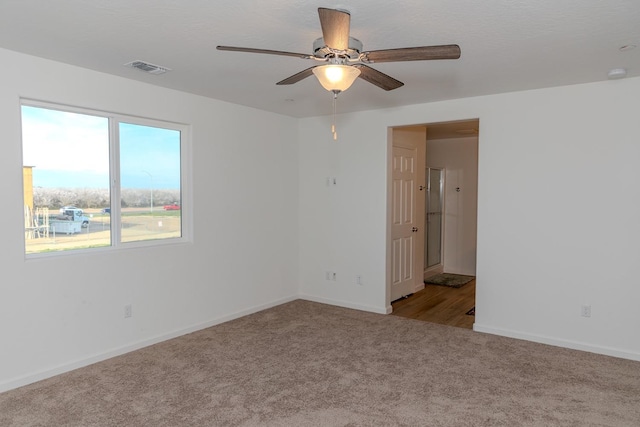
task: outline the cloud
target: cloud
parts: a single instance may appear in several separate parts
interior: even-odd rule
[[[107,118],[67,112],[50,110],[27,106],[23,106],[22,124],[23,132],[23,164],[52,171],[104,173],[108,175],[109,171],[109,130]]]

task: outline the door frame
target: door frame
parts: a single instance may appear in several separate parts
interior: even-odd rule
[[[465,132],[460,135],[472,135],[466,131],[467,125],[475,127],[475,134],[477,137],[478,163],[477,178],[479,186],[480,170],[479,157],[480,145],[480,118],[476,117],[475,118],[448,120],[429,122],[418,124],[390,126],[387,127],[387,154],[386,158],[387,172],[387,193],[386,248],[385,277],[385,295],[386,313],[390,314],[392,311],[390,296],[392,277],[391,243],[392,244],[391,224],[392,212],[390,199],[392,192],[392,162],[393,140],[393,129],[399,128],[422,127],[428,128],[438,125],[465,124]],[[481,291],[481,283],[478,283],[477,269],[476,271],[476,302]],[[427,154],[422,165],[423,171],[426,166]],[[478,212],[476,211],[475,221],[477,228],[478,218]],[[443,241],[443,258],[445,244]],[[476,251],[478,247],[478,242],[476,241]],[[446,190],[443,196],[446,197]],[[478,192],[478,188],[476,188],[476,193]],[[476,231],[476,238],[477,240],[477,229]]]

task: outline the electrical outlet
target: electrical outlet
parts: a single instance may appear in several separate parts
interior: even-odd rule
[[[332,276],[331,280],[335,282],[336,280],[337,282],[337,274],[336,272],[332,272]]]
[[[581,308],[581,316],[584,317],[591,317],[591,306],[589,305],[582,305]]]
[[[128,304],[124,306],[124,316],[125,318],[129,318],[132,317],[132,305],[130,304]]]
[[[356,284],[359,285],[363,285],[362,276],[360,275],[356,275]]]

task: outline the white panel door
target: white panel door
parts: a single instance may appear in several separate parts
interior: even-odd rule
[[[400,130],[394,129],[392,154],[391,221],[391,285],[390,293],[391,301],[415,292],[422,283],[423,253],[424,248],[423,233],[420,229],[424,220],[424,194],[421,178],[424,179],[424,160],[425,132],[417,132],[413,130]]]

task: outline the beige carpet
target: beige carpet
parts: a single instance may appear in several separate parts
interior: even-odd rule
[[[303,301],[296,301],[166,342],[0,395],[0,426],[462,426],[640,426],[640,363],[473,332],[468,330],[391,316],[378,315]]]

